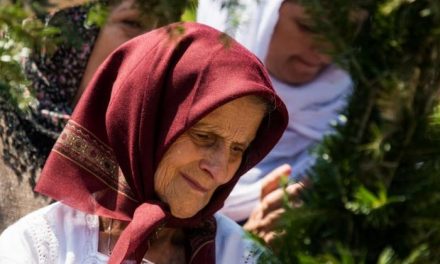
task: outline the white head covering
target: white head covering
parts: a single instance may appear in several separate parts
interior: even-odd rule
[[[330,123],[337,120],[339,112],[345,104],[346,96],[350,93],[352,84],[351,79],[347,73],[331,64],[312,81],[302,85],[293,85],[284,83],[270,76],[276,91],[286,104],[289,112],[289,124],[287,129],[280,141],[266,158],[250,171],[242,177],[226,202],[223,212],[237,221],[247,219],[251,211],[258,201],[261,188],[261,179],[268,173],[286,162],[292,166],[292,178],[299,181],[304,175],[305,170],[313,164],[315,158],[309,154],[310,148],[323,138],[325,133],[330,131]],[[249,49],[264,62],[265,60],[274,29],[278,20],[280,7],[284,0],[240,0],[238,6],[233,9],[221,8],[222,0],[199,0],[197,18],[198,22],[209,25],[227,33]]]

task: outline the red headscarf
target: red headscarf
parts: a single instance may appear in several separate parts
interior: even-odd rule
[[[215,233],[212,216],[219,209],[240,176],[262,159],[278,141],[287,124],[287,113],[284,105],[275,94],[262,64],[249,51],[212,28],[194,23],[179,23],[147,33],[128,42],[116,50],[102,65],[83,95],[67,125],[60,136],[45,165],[36,190],[81,211],[130,222],[119,238],[110,259],[110,263],[120,263],[126,260],[141,260],[148,248],[147,240],[157,227],[162,225],[183,228],[190,238],[189,263],[215,263],[215,243],[206,243],[206,238],[214,239]],[[208,204],[192,218],[179,219],[172,216],[168,208],[154,193],[154,173],[164,153],[181,134],[214,109],[230,101],[247,95],[258,95],[272,103],[272,110],[264,120],[238,171],[232,180],[218,188]]]

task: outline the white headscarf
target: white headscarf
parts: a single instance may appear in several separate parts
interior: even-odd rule
[[[304,175],[305,170],[313,164],[315,158],[309,154],[309,149],[331,130],[329,124],[337,120],[339,113],[346,101],[346,96],[350,93],[352,84],[351,79],[347,73],[331,64],[312,81],[302,85],[293,85],[284,83],[270,76],[276,91],[286,104],[289,112],[289,124],[287,129],[280,141],[266,158],[250,171],[242,177],[227,200],[222,211],[236,221],[240,221],[248,218],[251,211],[259,200],[261,189],[261,179],[268,173],[285,162],[292,166],[292,178],[299,181]],[[239,5],[230,12],[225,8],[221,8],[221,0],[199,0],[197,18],[198,22],[206,24],[225,32],[233,37],[259,57],[261,61],[265,61],[271,38],[279,16],[279,10],[284,0],[240,0]]]

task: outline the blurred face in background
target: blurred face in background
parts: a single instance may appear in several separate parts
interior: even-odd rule
[[[310,18],[305,12],[304,8],[293,1],[285,1],[281,6],[279,12],[279,19],[274,30],[265,62],[268,71],[277,79],[286,83],[299,85],[313,80],[325,67],[331,63],[331,59],[329,55],[325,54],[324,50],[329,48],[328,43],[317,43],[315,33],[312,31]]]
[[[141,11],[137,7],[135,0],[124,0],[110,8],[110,9],[106,23],[102,27],[96,41],[85,71],[75,99],[74,104],[77,102],[96,70],[109,54],[122,44],[127,41],[149,30],[154,27],[153,23],[149,21],[144,21],[149,18],[141,15]]]

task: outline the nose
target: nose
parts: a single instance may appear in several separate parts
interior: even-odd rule
[[[204,156],[200,159],[199,165],[200,169],[206,172],[215,182],[219,184],[223,184],[229,181],[231,176],[229,176],[228,169],[230,154],[227,148],[223,146],[219,146],[209,150],[205,152]]]

